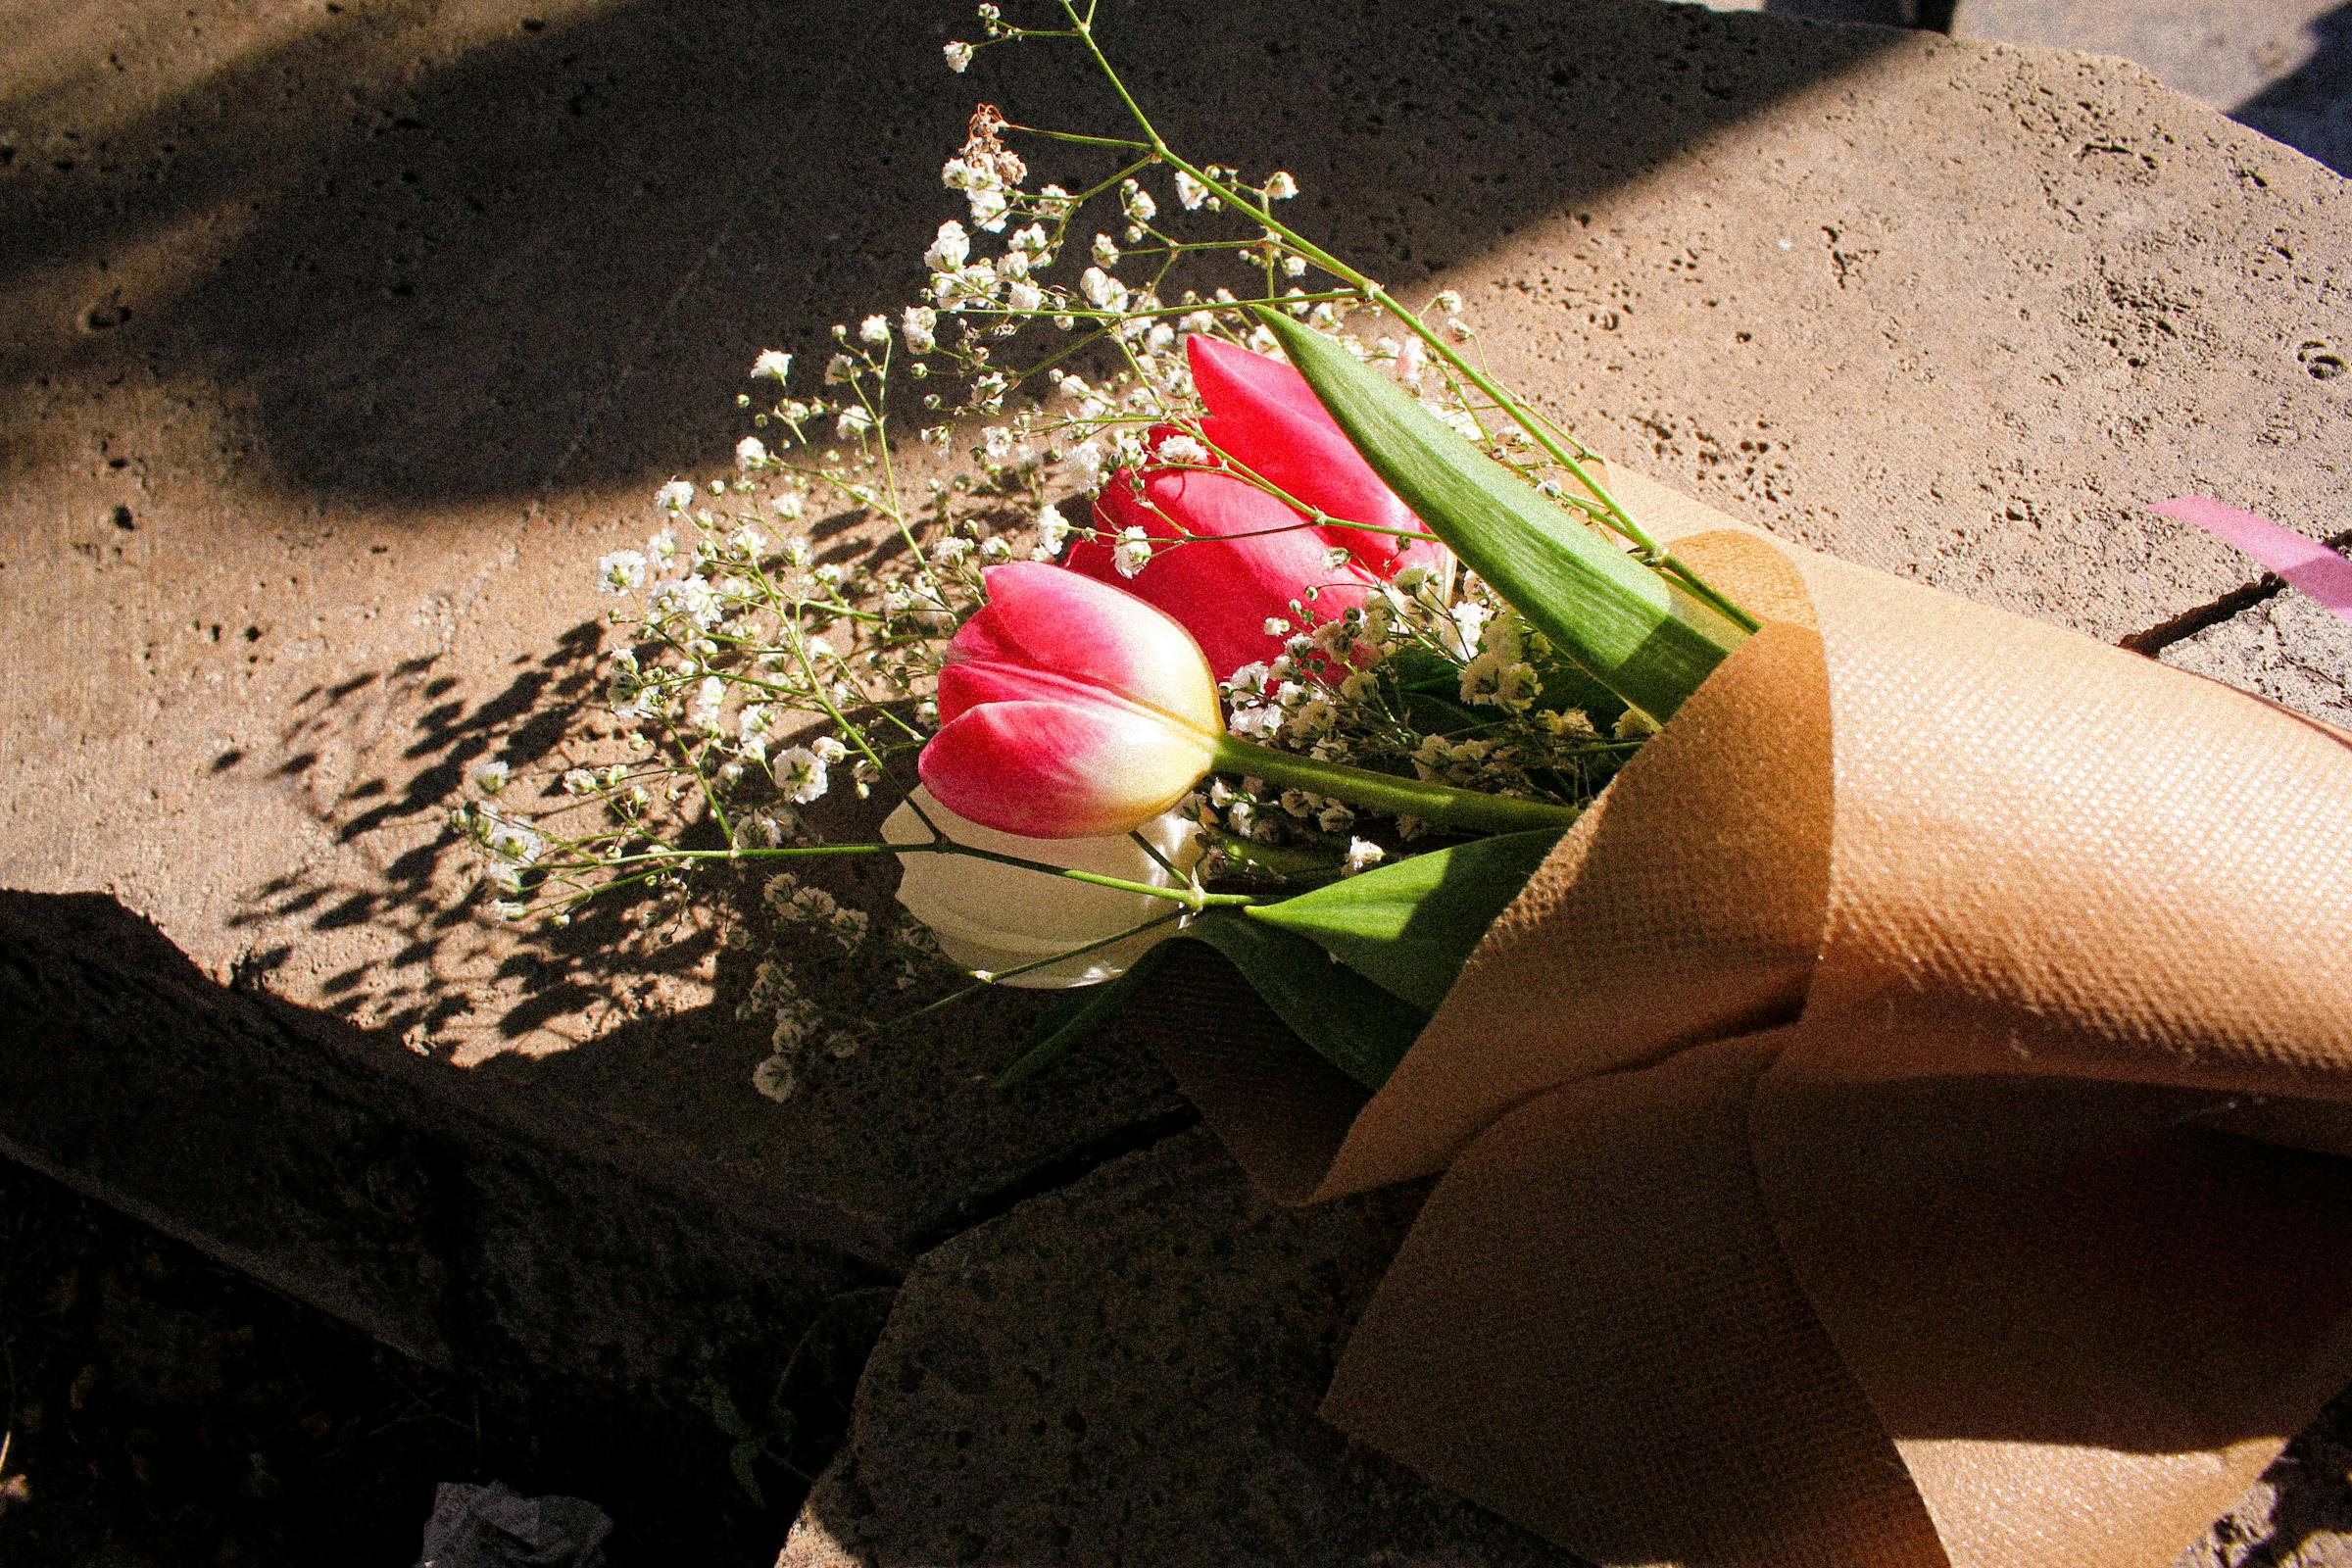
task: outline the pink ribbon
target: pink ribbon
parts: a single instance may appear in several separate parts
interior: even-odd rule
[[[2343,619],[2352,622],[2352,563],[2327,546],[2258,514],[2240,511],[2206,497],[2172,497],[2149,508],[2153,512],[2198,526],[2250,558]]]

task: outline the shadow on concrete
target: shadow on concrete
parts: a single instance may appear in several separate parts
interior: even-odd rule
[[[2340,6],[2309,24],[2318,47],[2301,67],[2229,112],[2237,121],[2298,150],[2342,174],[2352,177],[2352,4]]]
[[[0,193],[0,288],[107,261],[201,228],[220,250],[209,267],[142,284],[137,267],[92,275],[78,332],[32,342],[5,361],[14,398],[65,367],[208,374],[252,411],[260,456],[289,487],[416,509],[469,497],[519,496],[691,467],[724,453],[743,371],[760,347],[818,342],[826,325],[913,294],[928,230],[956,207],[936,176],[977,96],[1043,122],[1111,126],[1117,112],[1070,56],[1043,49],[994,51],[960,79],[940,68],[941,39],[971,24],[966,7],[781,9],[750,0],[637,0],[551,25],[522,18],[510,37],[398,70],[350,16],[231,65],[74,155],[35,164],[29,144]],[[1609,0],[1547,8],[1477,7],[1445,16],[1390,0],[1362,7],[1110,10],[1101,30],[1173,138],[1233,157],[1280,155],[1307,186],[1302,215],[1317,232],[1407,284],[1527,225],[1576,209],[1782,96],[1855,68],[1899,34],[1824,28],[1802,49],[1764,46],[1773,20]],[[1631,30],[1677,39],[1637,80],[1611,72],[1615,39]]]

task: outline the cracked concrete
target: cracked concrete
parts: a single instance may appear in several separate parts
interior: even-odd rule
[[[416,1107],[457,1168],[511,1159],[529,1171],[435,1244],[513,1293],[505,1321],[582,1297],[564,1277],[566,1185],[618,1171],[659,1214],[700,1215],[791,1303],[907,1271],[937,1304],[931,1271],[1079,1211],[1022,1200],[1102,1169],[1209,1159],[1149,1054],[1116,1041],[1012,1096],[988,1088],[1025,1015],[1011,999],[816,1070],[786,1106],[750,1092],[764,1029],[730,1012],[740,960],[702,930],[655,947],[614,913],[551,940],[480,924],[439,819],[473,762],[506,755],[524,772],[597,744],[588,562],[644,532],[656,484],[724,466],[749,361],[911,292],[921,241],[956,207],[935,179],[976,93],[1099,122],[1100,100],[1034,59],[947,76],[936,52],[964,8],[845,14],[787,29],[756,4],[351,4],[321,15],[212,0],[184,8],[71,7],[0,37],[0,631],[22,655],[0,679],[14,782],[0,801],[0,883],[34,894],[10,954],[68,951],[92,929],[57,896],[111,893],[229,993],[314,1019],[307,1066],[236,1027],[203,1032],[175,1101],[83,1093],[70,1149],[38,1107],[73,1082],[109,1084],[153,1046],[79,1026],[72,988],[36,989],[50,1045],[0,1048],[0,1079],[21,1093],[0,1143],[403,1342],[451,1356],[448,1302],[315,1247],[268,1263],[268,1216],[186,1200],[215,1181],[222,1143],[155,1138],[165,1114],[249,1126],[246,1166],[333,1157],[286,1132],[314,1070]],[[2112,61],[1613,0],[1537,10],[1479,4],[1434,34],[1408,10],[1316,5],[1224,14],[1213,54],[1179,13],[1116,20],[1109,36],[1176,136],[1232,158],[1279,157],[1306,186],[1298,216],[1398,287],[1462,288],[1492,363],[1597,447],[1791,537],[2117,640],[2246,587],[2245,563],[2143,505],[2200,490],[2320,535],[2339,526],[2352,379],[2318,372],[2344,356],[2352,198],[2336,176]],[[659,1383],[739,1336],[718,1254],[682,1303],[622,1292],[584,1340],[605,1375]],[[2342,655],[2324,627],[2267,601],[2265,631],[2217,626],[2165,655],[2321,713],[2342,703]],[[1374,1268],[1385,1232],[1353,1209],[1316,1220],[1256,1216],[1271,1281],[1293,1242],[1344,1272]],[[1512,1554],[1501,1541],[1421,1499],[1375,1514],[1435,1552]],[[323,1196],[270,1180],[289,1234],[334,1234]],[[1198,1216],[1165,1185],[1174,1229],[1241,1213],[1229,1174]],[[1266,1393],[1268,1433],[1299,1433],[1296,1389]],[[183,974],[169,1006],[230,1007]],[[129,1140],[148,1157],[100,1166],[87,1151]],[[888,878],[871,871],[840,890],[876,905]]]

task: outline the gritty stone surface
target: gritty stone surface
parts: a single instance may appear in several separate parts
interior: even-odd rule
[[[1418,1206],[1418,1186],[1302,1210],[1272,1206],[1203,1133],[1194,1131],[1097,1170],[1078,1185],[1037,1199],[927,1254],[906,1281],[861,1381],[850,1434],[798,1518],[777,1568],[919,1568],[945,1562],[1001,1565],[1272,1562],[1307,1568],[1567,1564],[1581,1561],[1349,1443],[1313,1414],[1341,1348]],[[2352,1561],[2351,1396],[2325,1412],[2176,1568],[2337,1568]]]
[[[2163,662],[2231,684],[2343,728],[2352,729],[2352,625],[2304,595],[2290,589],[2275,593],[2227,619],[2163,648],[2159,655]]]
[[[2161,79],[2340,172],[2352,172],[2352,18],[2336,0],[1958,0],[1951,24],[1957,36],[2064,48],[2130,59],[2147,68]]]
[[[848,1446],[811,1495],[780,1558],[780,1568],[873,1568],[949,1562],[1362,1565],[1395,1568],[1568,1564],[1577,1560],[1348,1443],[1314,1414],[1342,1342],[1418,1207],[1415,1188],[1301,1210],[1279,1208],[1257,1194],[1208,1136],[1195,1131],[1125,1159],[959,1238],[927,1256],[906,1284],[865,1374]]]

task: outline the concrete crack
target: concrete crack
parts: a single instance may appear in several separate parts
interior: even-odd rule
[[[2206,603],[2180,612],[2156,625],[2118,639],[2122,648],[2155,658],[2162,650],[2198,634],[2275,597],[2288,585],[2275,573],[2265,573],[2257,579]],[[2343,530],[2319,542],[2340,553],[2352,553],[2352,529]]]
[[[1097,1169],[1126,1155],[1145,1151],[1199,1126],[1200,1113],[1188,1102],[1132,1122],[1047,1158],[1004,1186],[965,1198],[953,1211],[908,1238],[909,1256],[918,1258],[944,1244],[1030,1200],[1071,1187]]]

